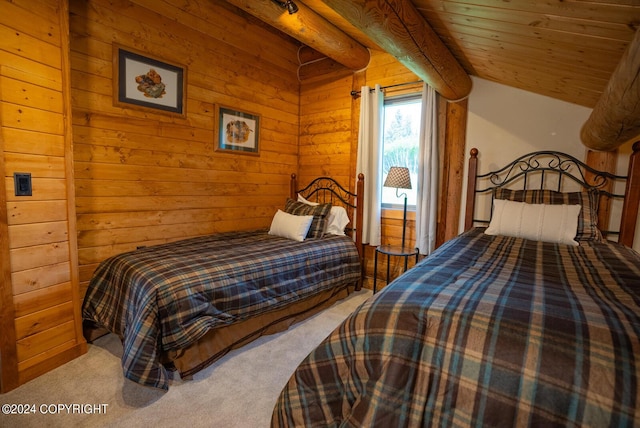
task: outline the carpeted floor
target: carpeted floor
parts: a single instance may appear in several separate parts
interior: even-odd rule
[[[190,428],[201,427],[248,428],[269,427],[272,409],[281,390],[300,361],[358,306],[372,294],[369,289],[352,294],[347,298],[311,318],[293,326],[285,332],[261,338],[238,350],[233,351],[211,366],[195,375],[192,380],[174,379],[168,392],[141,386],[123,378],[120,362],[122,347],[117,337],[109,335],[99,339],[89,347],[88,353],[14,390],[0,396],[3,411],[0,415],[0,427],[137,427],[154,428],[182,426]],[[19,405],[37,411],[31,414],[6,414],[7,404],[18,410]]]

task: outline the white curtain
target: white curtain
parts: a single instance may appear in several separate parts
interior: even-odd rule
[[[380,225],[381,209],[382,165],[382,158],[381,141],[382,135],[384,99],[383,91],[380,85],[376,85],[374,90],[365,85],[361,89],[361,101],[357,157],[356,174],[363,173],[365,177],[364,200],[364,207],[357,207],[363,210],[363,225],[356,225],[362,227],[363,237],[363,242],[373,246],[380,246],[381,229]]]
[[[435,249],[437,214],[439,165],[438,156],[437,127],[437,112],[436,93],[433,88],[424,83],[422,94],[422,118],[419,151],[419,165],[417,189],[416,214],[416,246],[422,254],[429,254]]]

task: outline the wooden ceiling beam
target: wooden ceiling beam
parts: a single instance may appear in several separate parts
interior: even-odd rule
[[[330,77],[333,78],[341,78],[354,73],[353,71],[348,69],[329,58],[326,57],[316,62],[305,64],[301,64],[298,70],[298,81],[306,83],[311,83],[324,80]]]
[[[410,0],[360,0],[356,1],[334,0],[320,0],[374,41],[378,45],[426,82],[448,100],[458,100],[466,98],[471,91],[472,83],[469,76],[415,7]]]
[[[640,30],[637,30],[635,35],[613,73],[604,91],[595,106],[590,116],[582,127],[580,135],[583,143],[588,147],[595,150],[608,151],[614,150],[627,142],[640,139]]]
[[[369,50],[299,1],[295,2],[298,7],[298,12],[290,15],[287,11],[271,0],[226,0],[230,3],[314,49],[324,54],[328,57],[350,69],[356,71],[365,69],[368,65],[370,60],[370,54]]]

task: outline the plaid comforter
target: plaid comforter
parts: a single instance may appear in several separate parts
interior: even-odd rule
[[[279,309],[327,289],[357,282],[360,277],[359,257],[354,243],[347,236],[332,236],[298,242],[254,231],[226,233],[144,248],[112,257],[102,262],[97,269],[90,283],[83,305],[83,318],[94,321],[122,337],[124,348],[122,362],[124,373],[127,378],[144,385],[168,389],[167,370],[158,362],[161,351],[183,349],[200,338],[210,329],[231,324],[271,310]]]
[[[484,426],[500,427],[531,426],[569,426],[624,427],[640,426],[640,255],[614,243],[586,243],[573,247],[484,234],[478,227],[451,241],[362,305],[301,363],[281,393],[273,413],[272,426],[361,427]]]

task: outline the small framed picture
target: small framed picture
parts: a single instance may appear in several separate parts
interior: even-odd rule
[[[129,107],[145,109],[151,109],[162,112],[186,116],[185,107],[186,92],[185,73],[185,67],[154,59],[118,46],[114,46],[114,104],[123,107]]]
[[[216,106],[216,115],[217,139],[216,150],[257,155],[259,154],[260,118],[257,114],[245,112],[222,106]]]

